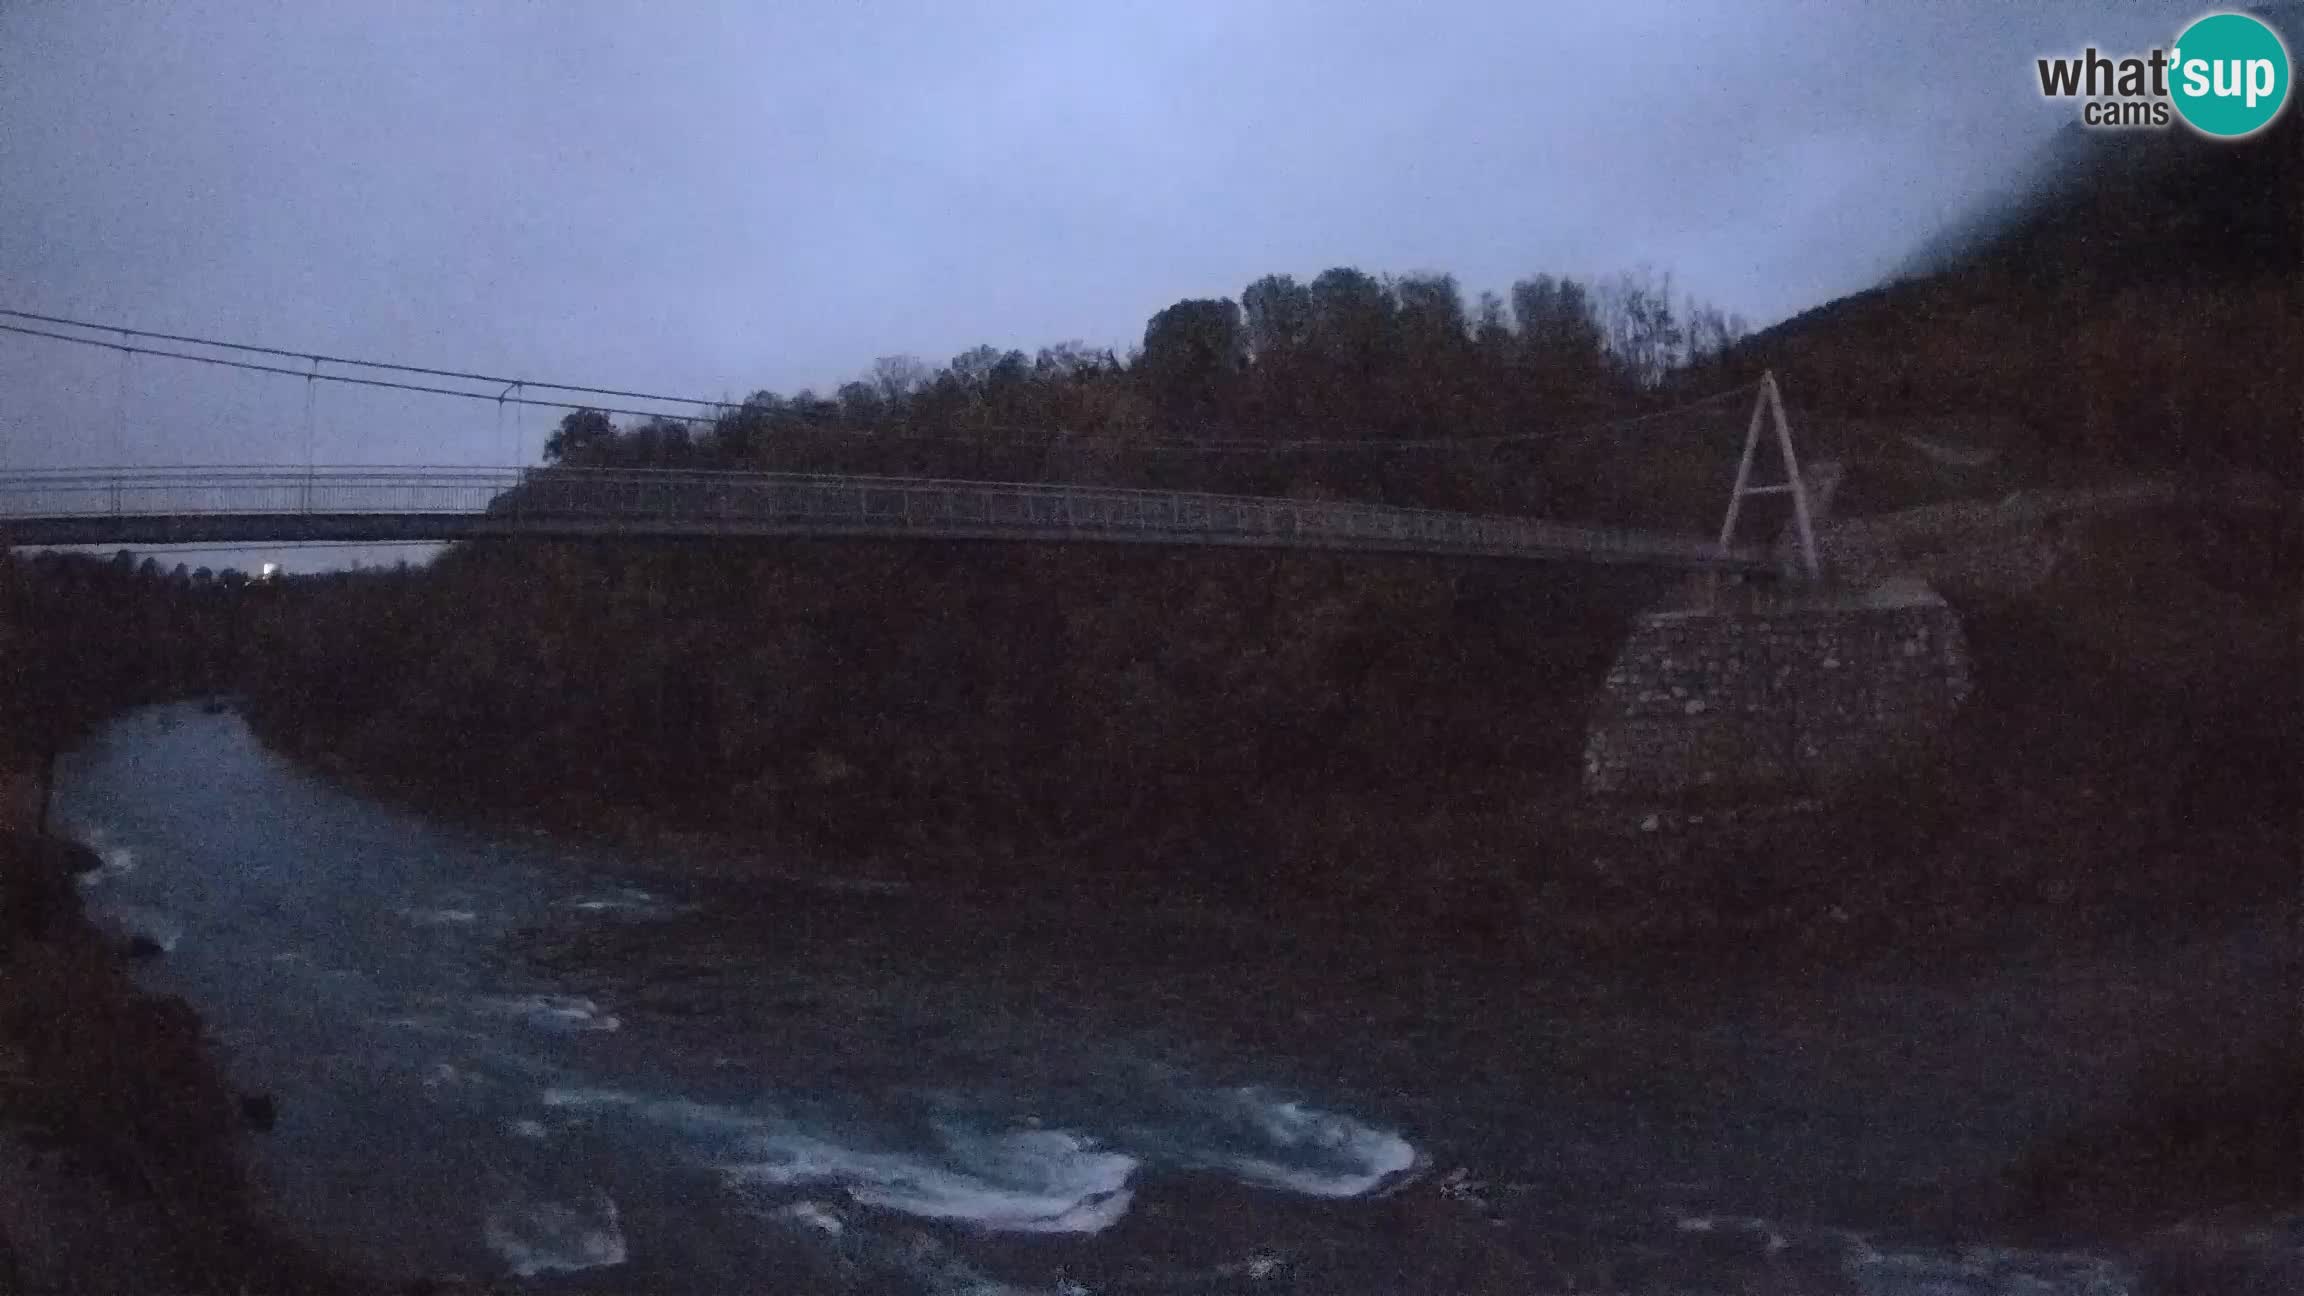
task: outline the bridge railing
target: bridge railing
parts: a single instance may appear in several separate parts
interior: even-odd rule
[[[465,516],[518,526],[593,522],[606,526],[870,534],[1152,539],[1540,556],[1578,555],[1695,565],[1766,565],[1757,549],[1723,556],[1711,539],[1680,534],[1336,501],[1038,483],[662,470],[538,468],[329,467],[308,469],[252,468],[61,470],[0,474],[0,520],[207,516]]]
[[[0,474],[0,518],[21,518],[211,514],[429,513],[484,512],[492,499],[520,483],[521,470],[502,469],[370,467],[300,470],[254,467],[29,470]]]

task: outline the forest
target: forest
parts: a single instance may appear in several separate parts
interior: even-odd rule
[[[1689,299],[1673,300],[1670,276],[1643,269],[1591,282],[1539,274],[1513,285],[1509,304],[1488,293],[1470,310],[1451,275],[1378,276],[1338,267],[1305,282],[1268,274],[1234,299],[1185,299],[1156,313],[1128,357],[1064,342],[1026,353],[979,345],[935,368],[911,356],[887,356],[831,396],[761,392],[700,419],[615,420],[597,409],[567,415],[543,448],[547,464],[574,467],[823,472],[1094,484],[1364,500],[1478,511],[1696,524],[1687,492],[1658,489],[1666,477],[1703,476],[1706,509],[1723,462],[1732,463],[1747,406],[1736,406],[1720,359],[1742,333],[1742,321]],[[1707,398],[1689,417],[1643,429],[1636,420]]]
[[[1515,843],[1559,827],[1573,794],[1585,706],[1630,616],[1666,591],[1664,576],[1467,562],[1030,546],[556,544],[460,544],[427,568],[298,578],[249,603],[243,650],[247,712],[273,742],[441,806],[621,833],[703,830],[793,858],[997,887],[1082,872],[1266,897],[1301,893],[1470,903],[1523,880]],[[1267,274],[1232,299],[1185,299],[1153,314],[1135,351],[969,349],[941,367],[889,356],[831,395],[759,393],[695,423],[570,412],[545,450],[551,466],[854,472],[1099,482],[1350,498],[1698,528],[1712,524],[1760,369],[1780,371],[1804,432],[1860,461],[1865,418],[1986,413],[2025,430],[2045,453],[2126,472],[2291,474],[2299,381],[2297,285],[2273,251],[2304,206],[2267,207],[2249,185],[2297,194],[2294,149],[2222,150],[2158,141],[2088,144],[2054,187],[1936,265],[1756,335],[1651,270],[1590,280],[1539,274],[1469,303],[1449,275]],[[2003,626],[2028,674],[2073,652],[2031,610],[1963,605],[1982,654]],[[2151,599],[2132,583],[2105,596],[2143,625]],[[2123,305],[2158,290],[2150,321]],[[2166,628],[2200,643],[2207,623]]]
[[[1512,286],[1510,302],[1486,292],[1469,309],[1455,277],[1444,274],[1377,275],[1338,266],[1302,283],[1289,274],[1265,275],[1234,298],[1181,300],[1153,315],[1128,357],[1065,342],[1026,352],[978,345],[935,368],[912,356],[887,356],[830,395],[760,391],[696,429],[670,418],[619,429],[604,416],[589,413],[564,422],[545,450],[547,461],[582,465],[764,467],[785,464],[795,434],[838,430],[875,443],[956,442],[953,469],[974,468],[967,456],[1062,435],[1116,442],[1230,443],[1260,449],[1292,441],[1468,440],[1529,434],[1603,419],[1640,407],[1673,385],[1701,385],[1746,330],[1741,320],[1692,299],[1674,300],[1671,275],[1644,269],[1587,281],[1537,274]]]
[[[0,769],[43,760],[84,737],[101,721],[123,707],[205,694],[234,687],[240,673],[247,613],[274,589],[230,567],[220,573],[179,563],[164,569],[158,559],[121,550],[107,558],[81,552],[0,553]]]

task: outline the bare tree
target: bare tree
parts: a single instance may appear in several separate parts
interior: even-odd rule
[[[880,357],[874,361],[868,381],[878,389],[885,403],[892,405],[908,399],[926,385],[931,374],[929,367],[916,356],[906,354]]]
[[[1672,286],[1670,273],[1659,273],[1646,265],[1603,280],[1593,293],[1610,352],[1625,375],[1638,387],[1655,387],[1680,360],[1686,336],[1671,304]]]

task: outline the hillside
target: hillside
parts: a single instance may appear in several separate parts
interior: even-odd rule
[[[1795,378],[1798,398],[1818,413],[1869,417],[2002,414],[2036,430],[2046,448],[2060,454],[2202,471],[2243,468],[2304,480],[2304,345],[2304,115],[2291,108],[2267,132],[2240,142],[2213,141],[2185,129],[2091,132],[2074,124],[2047,143],[2023,193],[1997,198],[1923,243],[1904,278],[1818,307],[1752,337],[1733,356],[1746,369],[1772,367]],[[2296,47],[2304,46],[2304,7],[2266,11]]]

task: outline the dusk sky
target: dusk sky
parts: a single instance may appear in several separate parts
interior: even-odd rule
[[[2072,107],[2039,99],[2033,56],[2160,43],[2197,10],[2188,5],[1307,3],[1031,4],[107,4],[28,1],[0,11],[0,306],[356,356],[703,395],[832,388],[888,353],[941,361],[978,342],[1027,348],[1071,338],[1125,350],[1153,311],[1184,296],[1233,296],[1264,272],[1450,270],[1471,295],[1537,271],[1596,274],[1646,263],[1759,325],[1875,282],[1935,227],[2007,182]],[[303,385],[0,335],[0,463],[11,465],[302,461]],[[499,433],[492,407],[321,390],[313,435],[322,462],[498,462],[540,444],[546,413]]]

